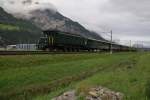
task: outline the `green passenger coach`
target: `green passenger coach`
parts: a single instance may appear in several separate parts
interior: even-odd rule
[[[135,48],[129,48],[131,47],[121,45],[116,43],[111,43],[108,41],[102,40],[98,40],[90,38],[86,38],[80,35],[68,33],[67,32],[63,32],[55,30],[45,30],[47,31],[43,31],[44,36],[40,38],[39,43],[38,41],[38,45],[37,45],[39,50],[58,51],[74,52],[74,51],[78,52],[76,51],[109,51],[110,49],[110,45],[112,44],[112,49],[115,51],[124,51],[135,50]]]

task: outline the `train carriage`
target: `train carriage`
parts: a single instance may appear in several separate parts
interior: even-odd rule
[[[67,33],[66,32],[54,31],[45,31],[43,32],[44,34],[45,39],[46,37],[45,41],[47,42],[44,42],[48,44],[40,47],[43,47],[39,49],[43,49],[56,50],[66,50],[70,51],[68,50],[72,51],[82,49],[86,49],[84,48],[86,44],[87,46],[87,39],[84,38],[79,35]],[[38,44],[41,45],[43,45],[41,40]]]
[[[127,51],[132,50],[132,51],[136,50],[133,48],[129,48],[131,47],[121,45],[116,43],[112,43],[108,41],[103,40],[99,40],[88,38],[86,38],[76,34],[66,33],[68,32],[63,32],[55,30],[51,31],[47,30],[48,31],[43,31],[44,35],[44,36],[40,38],[38,45],[38,49],[41,50],[58,51],[107,51],[111,49],[114,51]],[[112,44],[112,49],[111,47]]]

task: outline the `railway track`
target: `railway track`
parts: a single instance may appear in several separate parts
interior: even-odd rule
[[[0,51],[0,55],[30,55],[43,54],[75,54],[88,53],[96,53],[94,52],[56,52],[42,51]]]
[[[27,55],[40,54],[48,54],[48,52],[38,51],[0,51],[0,55]]]

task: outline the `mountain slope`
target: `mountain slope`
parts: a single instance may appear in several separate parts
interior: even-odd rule
[[[71,33],[78,34],[87,38],[91,38],[104,40],[103,38],[94,32],[89,31],[77,22],[75,22],[68,18],[63,16],[63,15],[56,11],[53,11],[49,9],[42,10],[40,9],[30,11],[29,14],[20,14],[22,13],[13,14],[13,17],[12,15],[7,13],[1,8],[0,9],[0,45],[3,44],[7,44],[26,43],[35,43],[35,41],[37,41],[42,34],[42,30],[51,30],[56,29],[60,31],[63,31]],[[29,15],[31,16],[28,16]]]
[[[41,34],[41,30],[31,23],[27,21],[21,19],[17,19],[10,14],[6,13],[1,7],[0,9],[0,44],[3,45],[11,44],[22,43],[26,43],[30,41],[32,43],[38,40]]]
[[[59,13],[60,12],[55,11],[57,12],[47,9],[43,10],[37,9],[38,10],[34,10],[30,12],[30,15],[32,16],[28,17],[27,16],[24,18],[30,21],[43,30],[51,30],[56,29],[62,31],[68,32],[76,34],[78,34],[87,38],[102,39],[103,39],[102,37],[97,34],[86,29],[81,25],[77,22],[75,22]]]

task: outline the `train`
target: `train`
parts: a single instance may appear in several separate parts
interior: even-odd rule
[[[137,49],[133,48],[123,45],[119,44],[105,40],[99,40],[91,38],[86,38],[80,35],[66,32],[55,30],[45,30],[44,32],[43,30],[43,35],[39,40],[37,46],[38,50],[51,51],[57,51],[72,52],[89,51],[93,51],[91,52],[98,51],[111,51],[109,50],[116,51],[137,51],[135,50]]]

